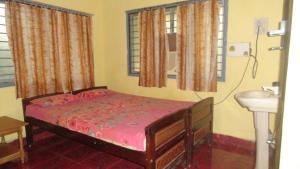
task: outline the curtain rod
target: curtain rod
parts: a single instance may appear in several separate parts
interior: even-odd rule
[[[57,6],[44,3],[34,1],[30,0],[12,0],[12,1],[28,5],[36,6],[39,7],[44,8],[57,10],[62,12],[66,12],[79,15],[86,16],[93,16],[93,14],[88,13],[75,10],[65,8]],[[8,0],[0,0],[1,3],[1,1],[4,2]]]
[[[148,10],[160,8],[169,8],[176,7],[176,6],[185,4],[192,3],[199,1],[209,1],[207,0],[184,0],[186,1],[181,1],[172,3],[159,5],[147,7],[130,10],[127,10],[126,13],[131,13],[138,12],[142,10]],[[224,3],[224,1],[228,1],[226,0],[217,0]]]

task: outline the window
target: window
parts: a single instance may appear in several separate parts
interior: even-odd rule
[[[0,2],[0,87],[3,87],[10,86],[14,85],[14,66],[12,56],[9,48],[8,39],[6,31],[5,16],[5,4]]]
[[[128,45],[128,75],[139,75],[140,65],[139,63],[140,59],[139,52],[140,48],[139,29],[139,21],[138,14],[139,10],[132,11],[128,11],[127,16]],[[221,81],[225,81],[225,64],[226,42],[226,36],[227,22],[226,24],[227,16],[227,0],[219,0],[221,6],[219,16],[220,23],[219,27],[218,40],[217,66],[218,80]],[[171,7],[167,7],[166,14],[166,27],[168,35],[169,43],[168,70],[168,76],[172,78],[176,76],[176,31],[177,23],[176,6]]]

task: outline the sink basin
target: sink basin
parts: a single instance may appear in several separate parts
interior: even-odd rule
[[[241,92],[236,94],[235,97],[241,106],[244,107],[248,108],[248,110],[255,112],[264,112],[268,113],[269,112],[276,113],[278,108],[279,97],[278,95],[274,95],[272,92],[268,91],[257,90],[253,90],[251,91],[247,91]]]
[[[267,144],[268,138],[268,132],[269,122],[268,113],[270,112],[274,113],[278,112],[278,107],[279,97],[278,95],[274,95],[273,92],[260,90],[254,90],[252,91],[246,91],[238,93],[235,96],[236,99],[242,107],[246,107],[246,108],[254,113],[254,124],[256,135],[256,158],[255,169],[269,169],[269,145]]]

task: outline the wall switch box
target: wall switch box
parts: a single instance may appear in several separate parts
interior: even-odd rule
[[[242,42],[238,43],[230,43],[228,47],[227,54],[229,56],[235,56],[233,57],[240,56],[249,56],[250,54],[250,44],[249,42],[243,43],[245,42]]]
[[[259,31],[259,35],[266,34],[268,31],[268,18],[264,17],[260,18],[255,18],[254,21],[254,34],[257,34],[258,27],[260,28]]]

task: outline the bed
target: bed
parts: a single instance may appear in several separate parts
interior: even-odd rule
[[[211,141],[212,125],[213,99],[209,98],[199,101],[198,103],[164,100],[124,94],[108,90],[106,86],[101,86],[83,90],[73,91],[72,95],[80,97],[80,100],[71,101],[66,104],[60,105],[41,106],[37,100],[42,100],[51,97],[61,95],[61,93],[56,93],[24,99],[22,101],[25,120],[30,125],[26,126],[27,143],[30,147],[33,143],[33,135],[38,132],[46,130],[57,134],[83,143],[100,150],[133,162],[143,166],[148,169],[157,168],[171,168],[175,161],[183,160],[187,166],[191,163],[193,147],[205,141]],[[95,91],[101,91],[99,96],[89,96]]]

